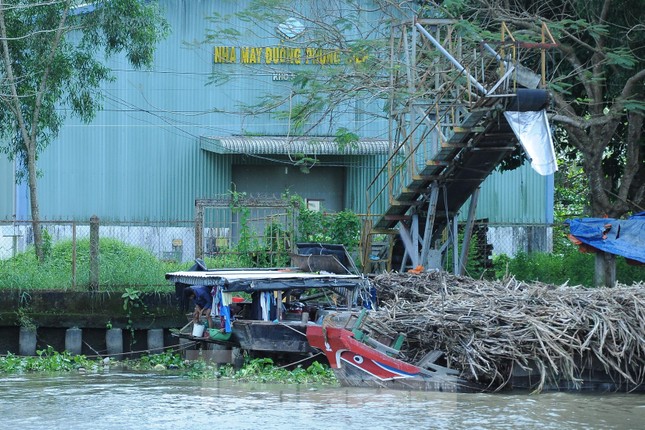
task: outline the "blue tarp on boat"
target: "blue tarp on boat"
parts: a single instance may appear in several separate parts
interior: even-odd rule
[[[619,220],[608,218],[586,218],[567,220],[566,222],[570,227],[570,234],[576,239],[585,244],[602,251],[621,256],[645,264],[645,211],[632,216],[625,220]]]

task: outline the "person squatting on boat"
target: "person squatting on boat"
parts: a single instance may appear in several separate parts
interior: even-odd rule
[[[201,285],[188,286],[184,291],[187,299],[193,300],[195,306],[193,314],[193,321],[198,324],[201,319],[202,315],[206,316],[208,324],[208,328],[213,328],[213,322],[211,312],[213,301],[211,293],[211,288]]]
[[[234,306],[232,293],[224,292],[221,288],[217,287],[212,288],[201,285],[188,286],[184,291],[187,299],[193,301],[195,305],[193,316],[193,321],[196,325],[200,323],[202,316],[206,317],[208,324],[208,329],[205,336],[218,340],[229,340],[232,330],[231,324],[232,318],[230,308]],[[214,320],[215,316],[219,318],[219,324],[215,324]]]

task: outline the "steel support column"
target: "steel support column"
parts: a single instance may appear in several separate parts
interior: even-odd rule
[[[459,268],[459,252],[458,229],[458,217],[456,214],[453,218],[452,238],[453,248],[453,273],[457,275]]]
[[[461,253],[459,261],[459,270],[455,272],[455,274],[464,275],[469,253],[469,247],[473,229],[475,213],[480,192],[479,186],[472,194],[469,209],[468,216],[464,230],[464,234]]]
[[[402,263],[401,270],[402,272],[404,270],[406,259],[406,255],[411,261],[413,267],[417,267],[419,264],[418,241],[418,234],[415,238],[411,233],[409,229],[404,225],[406,224],[401,223],[399,233],[404,245],[405,253]],[[418,215],[416,218],[417,225],[418,223]],[[415,218],[413,215],[413,225]],[[417,226],[417,233],[418,231],[418,224]]]
[[[436,213],[436,209],[439,191],[439,187],[436,181],[432,183],[430,196],[428,202],[428,207],[422,245],[421,256],[420,262],[424,267],[429,268],[428,255],[429,248],[432,244],[432,234]]]

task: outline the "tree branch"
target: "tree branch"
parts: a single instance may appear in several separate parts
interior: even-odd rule
[[[61,16],[54,40],[52,42],[50,49],[49,55],[45,64],[47,64],[44,71],[36,96],[33,113],[31,133],[31,141],[34,146],[33,150],[36,151],[35,145],[38,129],[38,122],[40,114],[40,110],[47,86],[48,77],[51,70],[53,60],[60,44],[62,37],[65,32],[65,23],[69,11],[70,3],[66,3],[65,8]]]
[[[0,40],[2,47],[2,56],[5,67],[6,79],[11,91],[11,96],[8,105],[15,115],[25,143],[28,142],[29,134],[26,128],[26,122],[20,106],[20,99],[17,92],[16,80],[13,71],[12,60],[11,60],[8,42],[4,11],[5,9],[3,0],[0,0]]]
[[[636,93],[635,88],[638,82],[645,79],[645,69],[642,69],[630,78],[627,81],[621,93],[620,99],[626,100]]]

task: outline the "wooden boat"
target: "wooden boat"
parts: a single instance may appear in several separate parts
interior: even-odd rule
[[[369,387],[425,391],[454,392],[484,392],[485,387],[462,379],[458,376],[459,372],[433,363],[440,354],[436,353],[425,356],[417,366],[397,358],[402,340],[402,335],[397,336],[392,345],[387,345],[365,333],[359,328],[366,312],[362,312],[357,318],[357,322],[351,322],[351,318],[342,318],[348,321],[345,327],[330,325],[325,321],[320,325],[308,325],[306,333],[310,345],[323,352],[341,385],[352,387]],[[352,325],[352,329],[347,328],[347,324]]]
[[[204,285],[224,295],[233,295],[242,300],[230,305],[230,332],[225,334],[215,330],[206,330],[204,336],[193,336],[191,332],[177,332],[175,336],[195,341],[200,341],[238,347],[256,356],[276,354],[311,354],[315,352],[307,340],[306,331],[308,324],[321,321],[325,315],[354,309],[358,306],[369,305],[371,284],[368,279],[350,269],[355,267],[349,256],[343,258],[344,249],[343,245],[298,244],[299,253],[292,256],[293,267],[261,269],[248,268],[242,269],[207,269],[200,260],[188,271],[167,273],[165,278],[175,284],[178,297],[182,297],[184,289],[192,285]]]

